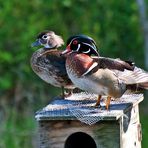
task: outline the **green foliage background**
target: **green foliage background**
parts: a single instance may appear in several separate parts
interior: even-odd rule
[[[32,0],[28,1],[24,0],[6,0],[4,1],[0,1],[0,120],[0,147],[5,148],[36,147],[37,127],[34,118],[35,111],[45,106],[52,97],[60,93],[59,89],[45,83],[34,74],[30,67],[30,58],[32,54],[36,49],[32,49],[30,45],[35,39],[36,35],[43,30],[52,30],[63,37],[65,41],[70,36],[74,34],[85,34],[90,36],[96,40],[101,55],[115,58],[119,58],[129,60],[133,60],[140,67],[144,68],[144,59],[143,36],[136,1],[122,0],[112,0],[108,1],[102,0],[45,0]],[[147,125],[148,121],[146,117],[148,112],[146,106],[147,104],[146,97],[143,104],[141,107],[141,115],[143,131],[143,147],[147,147],[148,143],[146,140],[148,137],[148,129]]]

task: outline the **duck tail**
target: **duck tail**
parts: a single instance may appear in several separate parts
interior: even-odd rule
[[[139,92],[140,91],[148,90],[148,82],[143,82],[141,83],[133,84],[129,84],[125,87],[127,87],[127,90],[138,92],[137,91]]]
[[[138,84],[140,88],[142,88],[148,90],[148,82],[142,82],[144,83],[140,83]]]

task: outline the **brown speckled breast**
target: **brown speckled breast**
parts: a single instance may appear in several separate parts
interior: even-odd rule
[[[66,57],[62,56],[60,56],[61,52],[61,51],[56,50],[52,50],[51,52],[46,55],[40,56],[45,50],[43,47],[35,52],[34,53],[31,58],[31,66],[34,72],[42,79],[48,83],[57,87],[65,86],[63,87],[68,88],[72,88],[74,87],[71,81],[68,77],[65,66]]]

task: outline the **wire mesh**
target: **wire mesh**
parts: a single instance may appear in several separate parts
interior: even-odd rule
[[[107,97],[105,96],[102,97],[101,102],[101,108],[97,107],[98,108],[94,107],[96,103],[97,99],[98,96],[95,94],[91,94],[86,92],[82,92],[80,93],[76,93],[68,97],[63,100],[61,99],[55,100],[51,103],[41,110],[37,112],[37,114],[36,118],[38,118],[39,120],[40,117],[45,119],[50,117],[54,118],[53,121],[57,116],[58,118],[60,117],[64,118],[69,117],[74,117],[80,121],[89,125],[92,125],[99,121],[104,120],[104,117],[115,117],[122,113],[124,117],[124,109],[127,105],[138,101],[140,99],[138,98],[143,98],[143,94],[127,94],[122,96],[121,98],[117,99],[111,101],[110,109],[108,110],[105,109],[105,101]]]
[[[77,94],[65,99],[75,100],[79,100],[78,102],[74,104],[70,104],[69,107],[70,112],[79,120],[89,125],[95,124],[95,123],[100,121],[104,119],[104,117],[113,115],[114,113],[115,117],[119,112],[120,111],[117,105],[122,104],[122,105],[125,104],[133,102],[133,100],[136,101],[141,97],[143,97],[143,94],[127,94],[122,96],[121,98],[117,99],[111,101],[111,106],[112,106],[111,110],[109,110],[107,111],[105,107],[105,101],[107,97],[105,96],[102,97],[101,106],[102,106],[101,108],[95,107],[96,102],[97,98],[97,95],[88,93],[86,92],[82,92],[81,94]],[[124,117],[124,112],[123,115]]]

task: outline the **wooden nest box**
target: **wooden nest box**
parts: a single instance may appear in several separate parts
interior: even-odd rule
[[[125,95],[117,101],[112,100],[109,111],[105,110],[103,100],[101,103],[102,109],[93,107],[96,101],[96,96],[94,95],[85,94],[79,93],[81,94],[75,94],[71,97],[64,99],[55,98],[55,100],[41,110],[37,112],[35,117],[38,122],[39,128],[40,148],[141,148],[141,138],[142,140],[141,131],[141,125],[139,119],[139,104],[143,99],[143,95],[139,94]]]

